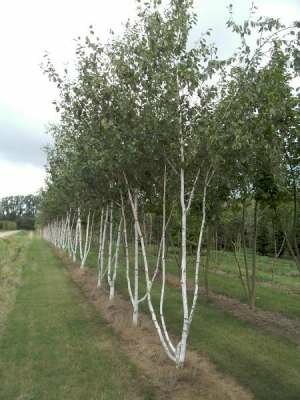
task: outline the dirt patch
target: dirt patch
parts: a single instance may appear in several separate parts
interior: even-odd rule
[[[155,388],[160,399],[173,400],[243,400],[253,399],[252,394],[238,384],[232,377],[226,376],[217,371],[214,365],[204,356],[194,351],[188,351],[186,366],[181,369],[176,369],[173,363],[169,361],[162,349],[152,323],[149,317],[142,313],[138,329],[132,327],[131,319],[132,313],[131,305],[118,294],[113,301],[109,303],[107,291],[96,289],[96,273],[92,270],[80,270],[63,254],[55,249],[56,254],[63,260],[73,280],[85,296],[96,308],[119,336],[121,349],[126,353]]]
[[[291,319],[279,313],[256,309],[255,311],[251,310],[248,305],[240,302],[236,299],[209,291],[208,298],[221,309],[244,321],[248,322],[273,334],[287,338],[300,346],[300,321]],[[174,275],[168,274],[166,278],[168,284],[179,288],[179,280]],[[204,295],[205,293],[204,288],[200,288],[200,294]],[[187,290],[192,290],[194,286],[189,285]]]

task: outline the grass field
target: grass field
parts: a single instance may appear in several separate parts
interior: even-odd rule
[[[21,400],[94,399],[112,400],[119,399],[154,399],[152,389],[139,374],[137,370],[127,357],[118,350],[117,339],[113,333],[90,305],[83,301],[82,295],[66,276],[63,266],[46,243],[36,238],[29,242],[28,237],[10,237],[9,243],[1,243],[1,255],[6,244],[13,249],[20,241],[25,243],[21,263],[23,267],[22,283],[18,290],[14,306],[7,318],[4,331],[0,338],[0,399],[10,400],[23,399]],[[20,268],[20,263],[9,263],[11,269]]]
[[[297,272],[296,266],[292,261],[273,259],[269,257],[257,256],[257,296],[256,303],[257,307],[267,311],[278,312],[293,318],[300,318],[300,276]],[[222,294],[239,300],[246,303],[246,297],[238,277],[237,269],[233,253],[220,251],[218,254],[212,254],[211,261],[211,267],[208,273],[209,288],[216,293]],[[178,276],[178,267],[173,252],[169,252],[167,267],[167,271],[172,274]],[[193,267],[188,268],[188,275],[191,282],[193,282]],[[194,260],[189,256],[189,264],[194,266]],[[203,274],[200,274],[200,281],[203,285]],[[274,266],[274,273],[272,278],[271,266]],[[154,262],[154,257],[148,258]],[[205,261],[205,256],[202,260]]]
[[[0,333],[0,399],[10,400],[18,399],[155,399],[155,389],[118,345],[118,337],[83,296],[81,291],[72,283],[62,262],[47,243],[37,238],[30,239],[25,233],[0,240],[0,246],[2,282],[11,282],[10,299],[10,311],[3,320],[3,329]],[[228,312],[224,312],[214,303],[201,298],[192,326],[190,336],[190,349],[205,355],[222,371],[233,377],[242,385],[253,393],[255,400],[298,400],[300,396],[300,363],[299,346],[286,338],[271,334],[263,329],[241,320]],[[182,322],[181,303],[177,288],[168,286],[165,307],[167,323],[173,335],[178,335]],[[211,272],[210,281],[213,287],[212,278],[221,279],[214,285],[228,295],[239,296],[238,288],[239,282],[233,279],[233,270],[222,274]],[[274,306],[288,295],[279,287],[275,289],[261,286],[260,290],[269,290],[270,303],[267,308],[278,311],[280,307]],[[117,291],[128,300],[124,270],[124,266],[120,265]],[[299,295],[294,293],[289,302],[285,300],[290,315],[297,319],[297,299],[299,304]],[[88,262],[89,267],[96,268],[96,253],[91,252]],[[159,285],[153,287],[153,299],[157,308],[159,296]],[[171,262],[168,268],[176,274],[176,264]],[[142,311],[147,313],[147,306],[143,303]],[[2,273],[10,270],[10,278]],[[231,282],[232,288],[228,288],[225,282]],[[141,293],[144,288],[141,281]]]

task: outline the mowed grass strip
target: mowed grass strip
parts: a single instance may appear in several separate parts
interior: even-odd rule
[[[4,327],[7,316],[14,305],[17,290],[21,283],[22,272],[25,250],[29,243],[28,235],[24,233],[18,233],[18,234],[4,238],[0,238],[0,337]]]
[[[219,309],[215,304],[206,302],[204,298],[200,296],[198,305],[191,328],[189,342],[192,349],[207,355],[221,371],[234,377],[252,392],[257,400],[300,400],[300,352],[297,345],[284,338],[275,336],[232,315]],[[164,309],[168,326],[171,332],[179,337],[183,319],[180,289],[167,286]],[[129,301],[124,264],[119,267],[119,273],[116,290],[120,293]],[[159,311],[160,285],[154,285],[152,291],[152,299],[157,311]],[[141,272],[140,277],[140,293],[142,297],[145,292],[144,277]],[[96,254],[92,252],[89,259],[89,266],[96,267]],[[148,307],[144,302],[141,307],[143,312],[148,313]],[[131,263],[131,273],[134,271]]]
[[[0,340],[0,399],[10,400],[15,399],[29,400],[85,399],[89,400],[144,399],[154,399],[153,391],[145,382],[133,364],[118,348],[118,339],[99,316],[91,305],[87,304],[81,293],[69,280],[61,263],[47,244],[35,237],[26,251],[23,279],[23,283],[18,292],[14,310],[9,314],[4,332]]]
[[[276,288],[268,287],[261,285],[257,282],[256,293],[256,308],[264,310],[279,313],[294,319],[300,319],[300,294],[290,293],[282,289],[280,290]],[[208,277],[209,289],[216,293],[228,296],[237,299],[243,303],[247,303],[247,299],[244,292],[239,279],[232,276],[217,274],[213,272],[209,272]],[[201,276],[200,283],[203,284],[203,276]],[[295,280],[300,278],[295,278]]]
[[[287,287],[281,288],[277,286],[262,286],[258,280],[256,290],[256,307],[264,310],[283,314],[291,318],[296,318],[300,319],[300,293],[288,292]],[[218,272],[224,272],[228,271],[222,269],[223,259],[227,269],[230,261],[232,262],[231,267],[232,274],[224,273],[220,274],[213,271],[208,271],[208,277],[209,289],[216,293],[228,296],[237,299],[243,303],[247,303],[247,299],[236,271],[236,276],[232,275],[236,269],[234,257],[229,257],[228,252],[219,252],[218,257]],[[178,266],[174,257],[170,256],[167,265],[167,272],[178,276]],[[192,257],[188,257],[188,274],[189,282],[194,283],[194,269],[195,261]],[[292,279],[295,285],[290,285],[291,289],[295,289],[296,285],[300,283],[300,276],[294,275]],[[259,265],[263,265],[266,257],[257,256]],[[201,267],[200,274],[200,284],[204,285],[203,269]],[[157,260],[150,255],[149,259],[154,266]],[[288,261],[283,260],[281,268],[283,271]],[[276,259],[278,269],[280,272],[280,261]],[[204,256],[202,262],[206,262]],[[275,275],[279,279],[281,275]]]

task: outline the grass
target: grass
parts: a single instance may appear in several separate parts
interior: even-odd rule
[[[228,313],[220,310],[213,304],[201,300],[194,317],[190,334],[190,344],[192,348],[205,354],[213,361],[220,370],[235,377],[239,382],[250,389],[258,400],[298,400],[300,396],[300,355],[298,346],[286,339],[275,336],[248,323],[242,321]],[[166,295],[165,310],[167,323],[173,334],[179,335],[179,330],[182,325],[182,307],[179,290],[168,286]],[[117,289],[124,297],[128,299],[127,289],[124,270],[124,264],[119,268],[119,278],[117,284]],[[273,303],[269,303],[269,307],[273,310],[282,308],[275,306],[276,302],[281,302],[277,292],[268,291],[269,297],[274,296]],[[154,303],[157,310],[159,301],[159,287],[155,284],[152,294]],[[96,255],[92,252],[89,258],[89,266],[96,266]],[[237,290],[238,282],[227,280],[232,283],[232,288],[226,287],[226,292]],[[299,295],[298,303],[293,298],[289,307],[297,313],[297,304],[299,305]],[[142,311],[148,312],[146,304],[142,304]],[[287,297],[285,293],[279,293],[286,302]],[[141,295],[143,292],[143,285],[141,281]],[[264,287],[260,290],[269,289]]]
[[[291,276],[291,274],[296,274],[296,267],[292,261],[286,260],[275,260],[269,257],[257,256],[258,261],[257,272],[258,280],[256,294],[256,306],[261,309],[268,311],[280,313],[292,318],[300,318],[300,276]],[[217,265],[213,263],[216,258],[212,255],[212,267],[208,273],[209,289],[216,293],[228,296],[239,300],[244,303],[248,302],[237,274],[237,270],[233,253],[220,251],[217,255]],[[178,267],[176,263],[174,253],[170,252],[168,257],[167,268],[168,272],[178,276]],[[267,281],[260,278],[266,273],[271,280],[271,273],[268,269],[268,265],[273,264],[277,266],[274,269],[274,281],[278,282],[274,286],[262,284]],[[194,260],[190,256],[187,263],[192,266],[188,268],[188,276],[190,281],[193,282],[194,274],[194,268],[193,270]],[[200,272],[200,282],[203,286],[203,274]],[[148,258],[154,263],[154,256]]]
[[[281,285],[288,286],[292,289],[298,290],[300,294],[300,277],[296,266],[293,260],[257,255],[257,280],[262,283],[265,282],[280,287]],[[237,271],[237,267],[233,253],[228,251],[212,251],[211,262],[212,260],[212,269],[217,272],[220,270],[227,273],[236,275]],[[238,256],[242,265],[243,258],[242,254],[239,254]],[[248,255],[248,262],[251,263],[251,251]]]
[[[18,290],[14,308],[8,316],[3,334],[0,338],[0,398],[7,400],[20,399],[24,400],[85,399],[93,400],[137,399],[154,399],[153,390],[146,384],[132,363],[118,348],[118,339],[99,316],[91,305],[87,304],[80,291],[69,280],[61,263],[46,243],[35,238],[24,250],[22,286]]]
[[[136,368],[124,354],[118,350],[118,339],[96,313],[94,308],[86,302],[81,293],[70,281],[61,263],[46,243],[38,239],[29,240],[25,235],[6,238],[5,244],[0,244],[0,253],[9,250],[12,257],[9,262],[12,268],[23,267],[22,285],[18,288],[15,304],[6,321],[5,329],[0,339],[0,398],[5,400],[18,399],[119,399],[150,399],[154,397],[152,388],[144,382]],[[213,304],[201,300],[195,315],[190,334],[190,348],[205,354],[213,361],[220,370],[235,377],[241,384],[250,389],[257,400],[298,400],[300,392],[300,361],[299,348],[289,340],[272,335],[219,309]],[[178,288],[167,287],[165,308],[167,323],[173,335],[179,335],[179,330],[182,324],[182,307]],[[124,269],[124,265],[120,265],[117,289],[128,300]],[[159,299],[159,286],[153,285],[153,301],[157,309]],[[18,242],[23,245],[17,258],[14,258],[12,249]],[[95,266],[96,254],[92,252],[88,260],[89,266]],[[232,284],[234,289],[236,283],[230,276],[226,276]],[[147,306],[143,303],[142,310],[147,313]],[[270,288],[260,287],[265,290]],[[278,295],[278,291],[272,294]]]
[[[4,328],[4,324],[8,314],[14,305],[17,289],[21,283],[22,270],[23,262],[24,252],[29,242],[25,236],[21,233],[19,234],[5,238],[0,238],[0,335]]]

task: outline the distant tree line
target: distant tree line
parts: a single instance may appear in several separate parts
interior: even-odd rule
[[[37,213],[38,196],[31,194],[27,195],[21,195],[11,196],[5,197],[0,200],[0,229],[27,229],[29,230],[34,229],[35,223],[36,211]]]

